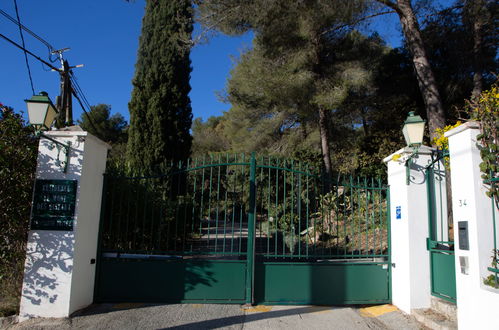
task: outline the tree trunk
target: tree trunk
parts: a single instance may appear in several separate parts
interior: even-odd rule
[[[324,183],[323,188],[325,193],[330,191],[330,185],[332,178],[332,167],[330,155],[329,140],[330,140],[328,114],[328,110],[321,105],[316,105],[319,113],[319,128],[324,170]],[[322,67],[322,53],[323,49],[322,44],[320,41],[321,35],[319,31],[316,31],[311,37],[314,46],[315,60],[313,66],[313,70],[317,81],[321,80],[324,71]]]
[[[422,94],[426,109],[430,135],[431,140],[436,136],[436,129],[441,128],[445,126],[445,116],[435,78],[428,59],[415,14],[411,6],[410,0],[397,0],[399,10],[398,12],[406,42],[412,54],[414,67],[415,69],[420,90]]]
[[[321,147],[323,159],[323,163],[325,172],[325,178],[326,180],[325,189],[327,192],[332,176],[332,167],[330,155],[329,141],[328,136],[329,138],[329,123],[327,119],[328,118],[327,111],[324,107],[319,107],[319,126],[321,143]]]
[[[485,2],[482,0],[476,0],[470,1],[466,1],[464,14],[471,26],[473,38],[473,88],[471,96],[474,97],[479,97],[483,89],[483,76],[482,53],[482,38],[484,22],[484,14],[483,10],[485,7]]]
[[[436,129],[444,127],[445,123],[445,113],[443,109],[440,96],[434,75],[429,62],[421,35],[416,17],[412,8],[410,0],[399,0],[395,3],[390,0],[375,0],[395,10],[399,16],[404,36],[412,56],[412,58],[419,86],[425,105],[428,121],[430,136],[432,140],[436,135]]]
[[[482,63],[481,54],[481,23],[479,18],[473,24],[473,33],[474,43],[473,47],[474,63],[473,88],[472,93],[472,97],[479,97],[483,89],[483,75],[481,61]]]
[[[362,123],[364,135],[366,138],[369,134],[369,131],[367,123],[366,114],[363,108],[362,109],[361,107],[360,112]]]

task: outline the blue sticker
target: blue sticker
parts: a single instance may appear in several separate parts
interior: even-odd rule
[[[396,206],[396,219],[401,219],[401,206]]]

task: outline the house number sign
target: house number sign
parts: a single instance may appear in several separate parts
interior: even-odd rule
[[[31,224],[31,230],[51,230],[72,231],[75,211],[77,184],[77,180],[35,180],[35,187],[32,211]]]

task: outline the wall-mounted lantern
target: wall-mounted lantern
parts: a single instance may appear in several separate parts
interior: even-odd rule
[[[58,117],[58,112],[46,92],[40,92],[39,95],[35,95],[30,99],[25,100],[27,106],[30,125],[34,127],[37,136],[42,136],[64,149],[66,159],[63,170],[66,174],[69,161],[69,154],[71,146],[71,143],[66,144],[62,143],[43,133],[43,131],[49,130],[51,128],[54,121]]]

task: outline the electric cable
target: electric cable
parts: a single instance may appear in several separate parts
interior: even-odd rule
[[[20,45],[4,35],[0,33],[0,37],[7,41],[16,47],[24,51],[28,54],[49,67],[53,70],[61,73],[61,70],[44,60],[39,57]],[[76,90],[73,87],[71,91],[75,97],[78,101],[82,109],[89,120],[90,123],[96,132],[97,131],[96,127],[91,118],[91,117],[85,108]],[[80,86],[76,83],[75,85],[80,94],[84,96],[83,92]],[[89,109],[90,109],[88,102],[85,96],[85,100]],[[73,74],[71,73],[70,78],[73,83],[75,80],[71,78]]]
[[[22,28],[21,27],[21,22],[18,9],[17,0],[14,0],[14,4],[17,18],[17,20],[19,23],[18,25],[21,39],[23,48],[25,48],[25,42]],[[28,73],[30,83],[33,95],[35,95],[35,93],[32,76],[30,68],[27,53],[25,49],[24,51],[25,61]]]
[[[71,92],[75,97],[78,101],[82,109],[89,120],[90,124],[95,131],[97,131],[95,124],[93,122],[89,113],[85,108],[86,105],[90,112],[91,107],[81,88],[76,80],[76,76],[70,70],[70,79],[72,83],[76,88],[72,88]],[[13,45],[36,59],[53,70],[61,73],[60,69],[54,66],[33,53],[4,35],[0,33],[0,38],[2,38]],[[0,13],[12,21],[17,24],[27,32],[39,40],[47,46],[50,50],[54,48],[51,45],[33,32],[22,25],[9,15],[0,9]],[[79,96],[80,94],[83,100],[84,98],[85,106]]]
[[[36,39],[42,43],[48,48],[49,54],[49,58],[50,62],[55,62],[57,59],[57,57],[53,59],[52,56],[52,52],[54,48],[51,44],[41,37],[28,28],[22,24],[17,20],[4,11],[0,9],[0,14],[2,15],[22,29]]]
[[[96,132],[98,131],[91,118],[91,117],[85,108],[80,98],[73,88],[72,91],[71,91],[73,95],[77,100],[88,119],[90,123],[90,124],[95,131]]]
[[[69,71],[69,76],[71,83],[72,87],[73,86],[72,90],[73,94],[78,101],[89,121],[94,130],[97,132],[97,129],[93,122],[93,121],[90,115],[91,110],[91,106],[82,89],[78,82],[75,74],[71,71]],[[87,107],[88,111],[85,109],[85,105]]]
[[[83,91],[78,82],[76,75],[71,71],[70,72],[70,78],[73,85],[75,86],[87,107],[89,108],[91,107],[90,103],[83,92]]]
[[[36,59],[49,67],[53,70],[58,72],[62,71],[58,68],[57,68],[54,66],[28,50],[15,42],[9,38],[4,35],[0,33],[0,37],[4,39],[16,47],[26,52],[30,55]]]
[[[85,105],[89,112],[90,110],[91,112],[91,106],[81,88],[77,83],[77,82],[72,79],[70,79],[75,91],[79,96],[81,99],[83,104]]]

